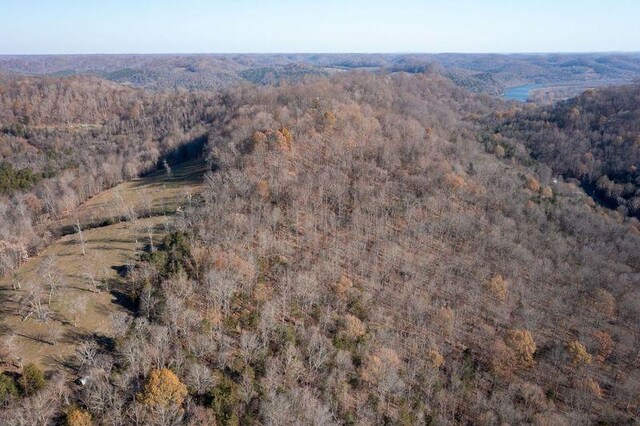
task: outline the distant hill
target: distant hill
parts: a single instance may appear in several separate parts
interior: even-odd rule
[[[565,88],[562,94],[566,97],[578,94],[586,87],[628,82],[640,77],[640,54],[594,53],[590,54],[518,54],[507,55],[489,54],[225,54],[141,55],[0,55],[0,72],[33,75],[51,75],[55,76],[85,74],[97,76],[118,82],[153,89],[215,89],[245,82],[264,84],[277,84],[283,81],[295,82],[307,75],[326,75],[336,71],[353,69],[399,71],[418,73],[435,67],[457,84],[473,91],[500,94],[505,87],[528,83],[551,85],[570,83],[569,91]]]

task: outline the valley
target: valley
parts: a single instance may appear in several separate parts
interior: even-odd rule
[[[5,349],[10,352],[3,362],[16,366],[34,362],[47,368],[66,369],[74,364],[74,351],[82,342],[98,340],[107,342],[123,330],[114,330],[114,324],[126,324],[124,317],[135,313],[136,307],[124,276],[131,269],[142,250],[160,242],[166,231],[170,218],[190,203],[194,203],[201,190],[206,164],[201,160],[191,160],[172,167],[170,174],[163,170],[118,185],[95,196],[64,217],[53,223],[52,228],[61,230],[65,234],[19,268],[10,276],[0,280],[0,307],[3,320],[0,329]],[[80,225],[82,237],[76,228]]]

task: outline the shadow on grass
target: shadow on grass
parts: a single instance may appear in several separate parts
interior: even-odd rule
[[[69,285],[68,288],[73,290],[87,292],[93,295],[96,295],[100,293],[98,292],[94,292],[93,290],[73,285]],[[68,277],[86,280],[88,278],[85,276],[80,276],[82,275],[68,275]]]
[[[110,353],[114,351],[116,344],[115,339],[102,334],[82,331],[74,328],[66,331],[64,336],[64,340],[59,341],[77,345],[83,342],[95,342],[97,345],[100,352]],[[78,357],[74,355],[66,356],[67,357],[51,355],[45,358],[49,365],[61,367],[74,372],[80,371],[83,366],[79,362]]]
[[[55,356],[49,355],[44,358],[45,362],[49,365],[53,367],[58,367],[59,369],[63,369],[67,370],[71,372],[75,372],[79,371],[79,367],[77,362],[74,362],[73,357],[69,357]]]
[[[128,244],[132,242],[128,239],[110,238],[88,238],[86,241],[87,245],[90,244],[94,244],[105,243],[110,244],[117,243]],[[81,244],[79,239],[71,239],[66,241],[59,241],[56,243],[64,246],[68,246],[77,245],[80,250]],[[89,228],[92,229],[98,229],[96,228]],[[70,235],[76,235],[75,233]],[[110,225],[104,225],[107,226],[112,226]]]
[[[9,335],[13,333],[13,329],[6,325],[2,324],[0,324],[0,336],[4,336]]]
[[[82,341],[90,339],[91,334],[87,332],[77,328],[68,328],[64,333],[63,338],[59,341],[66,343],[78,343]]]
[[[21,337],[32,340],[36,342],[45,344],[50,345],[52,345],[52,343],[44,338],[40,336],[33,336],[21,333],[15,332],[15,335]]]
[[[172,171],[170,177],[166,171],[161,169],[133,181],[132,182],[134,188],[149,187],[149,189],[159,189],[159,187],[168,188],[175,188],[190,185],[196,185],[203,182],[205,174],[208,170],[205,160],[190,160],[185,162],[170,164]]]
[[[116,348],[116,341],[113,337],[107,336],[103,334],[93,333],[90,338],[97,343],[100,348],[104,351],[108,353],[112,353]]]
[[[118,275],[118,276],[122,278],[126,278],[129,273],[131,269],[131,266],[126,264],[122,264],[124,265],[117,265],[111,266],[111,269],[115,271]]]
[[[7,318],[10,316],[20,316],[20,303],[15,300],[8,299],[0,301],[0,320]],[[2,330],[0,327],[0,332]]]
[[[114,298],[111,302],[118,304],[124,308],[132,314],[137,314],[137,304],[134,298],[129,294],[121,290],[113,289],[110,293]]]
[[[100,348],[106,351],[113,351],[115,348],[115,339],[104,334],[84,331],[74,328],[66,331],[64,335],[64,343],[70,343],[93,342],[97,343]]]

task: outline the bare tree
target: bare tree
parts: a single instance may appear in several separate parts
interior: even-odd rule
[[[95,272],[90,265],[87,265],[83,274],[86,279],[87,277],[87,279],[89,283],[90,290],[95,293],[99,293],[100,291],[100,281],[96,278],[95,273]]]
[[[147,216],[150,216],[152,212],[153,198],[149,192],[149,188],[141,187],[137,192],[139,203],[142,207]]]
[[[99,352],[97,344],[93,341],[83,341],[76,349],[76,355],[80,363],[81,368],[89,368],[94,366]]]
[[[76,233],[78,234],[81,247],[82,255],[86,255],[86,243],[82,229],[78,218],[75,225],[76,229]]]
[[[73,318],[73,326],[76,327],[78,326],[78,319],[82,317],[86,313],[87,301],[86,297],[78,296],[73,298],[72,302],[70,307],[72,312]]]
[[[56,291],[60,288],[61,284],[61,274],[56,265],[56,257],[53,255],[46,257],[40,266],[39,270],[41,278],[48,290],[48,305],[51,305],[53,296]]]
[[[12,282],[11,280],[13,290],[20,290],[22,287],[21,282],[17,273],[13,273],[12,276]]]
[[[146,226],[146,231],[148,236],[149,242],[149,248],[151,252],[155,252],[156,250],[153,239],[154,233],[154,228],[151,223],[147,223]]]
[[[192,364],[189,368],[187,378],[187,384],[193,388],[198,394],[204,394],[216,384],[216,380],[211,372],[205,365],[199,364]]]
[[[56,345],[63,334],[63,329],[61,325],[57,322],[52,322],[47,325],[47,335],[49,339],[49,343],[52,345]]]
[[[20,306],[19,311],[22,321],[25,321],[31,317],[34,316],[45,323],[48,319],[50,315],[47,303],[43,301],[43,297],[42,292],[36,289],[31,289],[27,294],[20,298],[19,305]]]
[[[21,367],[19,364],[20,358],[17,356],[19,355],[18,348],[15,341],[17,335],[13,334],[13,333],[3,338],[0,342],[0,362],[16,366],[17,367]]]
[[[124,336],[127,332],[132,321],[132,317],[124,312],[116,312],[110,315],[111,328],[113,329],[116,336]]]
[[[167,160],[165,159],[164,159],[162,164],[169,179],[173,178],[172,177],[172,170]]]

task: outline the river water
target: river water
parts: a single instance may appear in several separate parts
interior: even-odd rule
[[[511,87],[506,88],[502,96],[506,100],[513,100],[522,102],[526,102],[528,100],[531,90],[536,89],[542,86],[538,84],[528,84],[524,85]]]

